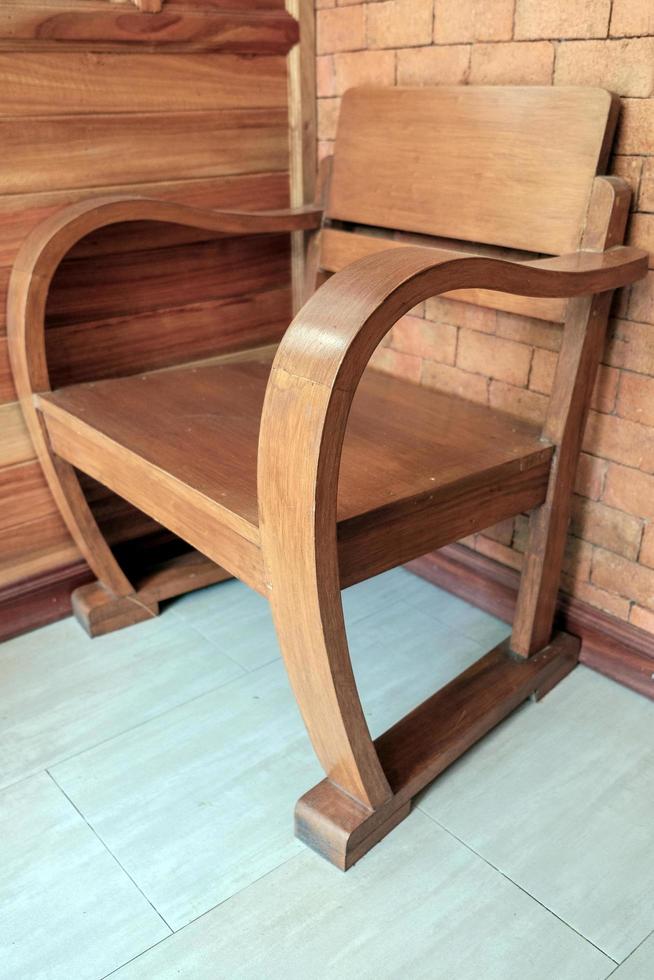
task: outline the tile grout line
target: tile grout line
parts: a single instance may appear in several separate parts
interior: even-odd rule
[[[269,869],[235,892],[199,914],[177,929],[171,931],[171,935],[167,936],[138,953],[117,967],[109,973],[104,975],[100,980],[107,980],[125,967],[150,951],[167,942],[173,937],[181,933],[190,926],[212,912],[244,893],[250,888],[292,861],[299,859],[306,849],[290,856],[274,867]]]
[[[619,964],[616,964],[616,969],[611,971],[611,972],[605,980],[609,980],[609,978],[614,976],[617,970],[624,966],[633,955],[650,939],[654,938],[654,930],[653,930],[643,938]]]
[[[125,868],[103,839],[98,833],[79,808],[56,780],[50,771],[47,768],[45,771],[55,786],[67,800],[87,826],[102,846],[124,873],[147,902],[169,931],[171,936],[175,932],[140,886],[132,876]]]
[[[428,817],[433,823],[462,845],[505,879],[516,887],[524,894],[535,902],[578,936],[615,964],[616,968],[621,965],[610,955],[546,905],[535,896],[477,851],[470,845],[420,806],[417,806],[421,813]],[[612,970],[608,977],[616,971]]]
[[[7,790],[16,786],[28,779],[33,777],[44,771],[48,772],[50,767],[58,766],[70,761],[115,739],[137,730],[152,721],[156,720],[177,709],[188,705],[205,696],[213,693],[230,684],[249,676],[254,671],[247,671],[234,661],[230,661],[241,668],[242,673],[226,680],[192,697],[185,701],[181,701],[163,710],[146,718],[134,725],[111,734],[99,741],[83,747],[69,755],[52,760],[43,767],[32,770],[9,783],[0,786],[0,794]],[[269,665],[274,662],[272,660],[255,669],[257,670]]]

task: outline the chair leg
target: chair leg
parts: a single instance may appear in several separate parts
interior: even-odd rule
[[[158,603],[139,598],[137,592],[118,564],[98,525],[85,497],[74,468],[52,452],[43,421],[39,418],[37,422],[42,438],[35,441],[45,477],[66,525],[78,548],[98,580],[94,583],[78,588],[72,595],[73,612],[87,633],[93,637],[152,618],[158,614]]]
[[[319,569],[308,572],[302,580],[295,574],[274,579],[270,599],[278,638],[293,690],[316,753],[328,777],[299,801],[296,810],[296,835],[344,871],[408,813],[411,802],[395,800],[383,771],[363,713],[349,655],[339,587],[319,583]]]

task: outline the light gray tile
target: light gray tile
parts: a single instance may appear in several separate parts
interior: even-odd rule
[[[191,625],[234,660],[247,670],[255,669],[280,657],[280,655],[268,601],[237,580],[230,580],[178,598],[168,606],[170,613],[182,621]]]
[[[2,693],[2,711],[0,715],[0,785],[6,785],[99,742],[242,674],[242,669],[191,628],[168,615],[91,641],[72,618],[23,635],[0,646],[0,689]]]
[[[654,933],[639,946],[611,976],[611,980],[651,980],[654,976]]]
[[[0,975],[8,980],[96,980],[171,933],[165,924],[46,774],[31,777],[0,792]]]
[[[247,670],[255,669],[280,657],[279,648],[267,600],[236,580],[230,580],[178,598],[169,607],[171,614],[192,625]],[[383,614],[387,607],[410,596],[419,588],[420,580],[401,569],[395,569],[342,591],[343,605],[348,628],[373,615]]]
[[[652,843],[654,800],[654,704],[581,666],[539,703],[524,706],[435,782],[420,800],[420,806],[613,958],[620,962],[651,930],[654,923],[654,850]]]
[[[417,582],[407,594],[406,599],[409,604],[453,629],[458,630],[481,644],[485,652],[491,649],[508,636],[511,630],[510,625],[476,607],[416,576],[412,576]]]
[[[421,980],[603,980],[615,964],[417,811],[345,876],[309,852],[303,853],[117,972],[115,980],[169,980],[181,976],[201,980],[332,980],[336,978],[406,978]]]
[[[181,926],[284,861],[301,847],[293,838],[292,815],[296,800],[322,778],[293,700],[281,661],[274,662],[55,768],[56,778],[174,929]],[[396,605],[351,626],[351,639],[354,661],[373,735],[377,735],[480,653],[473,641],[454,636],[417,611],[411,611],[411,629],[407,629],[406,610]]]
[[[176,929],[294,855],[302,847],[293,837],[293,809],[296,799],[322,777],[307,738],[281,663],[276,661],[53,768],[54,777],[168,922]]]

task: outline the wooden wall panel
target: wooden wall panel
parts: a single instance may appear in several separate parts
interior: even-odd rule
[[[24,117],[0,117],[0,143],[3,149],[3,168],[2,189],[7,195],[33,191],[35,187],[45,191],[82,187],[102,188],[108,184],[133,183],[150,180],[155,173],[160,180],[174,180],[183,172],[190,178],[217,176],[223,174],[284,170],[288,168],[287,115],[284,109],[248,110],[182,113],[110,114],[90,116],[39,117],[33,126],[25,126]]]
[[[275,108],[286,109],[286,88],[284,62],[281,56],[254,58],[226,55],[219,58],[212,54],[148,54],[30,53],[0,53],[0,116],[123,113]]]
[[[10,269],[22,241],[36,225],[67,204],[99,195],[133,193],[208,208],[275,208],[289,204],[289,169],[286,55],[298,35],[297,23],[280,0],[166,0],[160,13],[140,13],[136,6],[100,0],[2,0],[0,7],[0,273],[0,587],[76,562],[79,557],[62,523],[42,477],[18,407],[7,357],[5,299]],[[132,223],[101,231],[78,244],[56,275],[48,311],[47,343],[53,382],[63,384],[159,368],[278,340],[291,315],[289,237],[229,238],[173,226]],[[86,493],[111,542],[120,542],[156,531],[155,523],[93,482],[85,481]]]

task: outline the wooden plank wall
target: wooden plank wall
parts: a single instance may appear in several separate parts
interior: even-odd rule
[[[50,213],[69,203],[100,194],[133,192],[206,207],[273,208],[289,204],[286,54],[297,39],[297,25],[280,0],[165,0],[159,13],[140,12],[135,5],[96,0],[2,0],[0,7],[0,351],[0,590],[77,561],[79,557],[61,522],[42,477],[20,415],[7,358],[5,298],[11,263],[24,236]],[[288,323],[291,310],[289,243],[286,236],[219,239],[166,226],[129,225],[101,233],[80,243],[56,276],[48,311],[48,351],[54,385],[117,375],[203,358],[224,351],[275,341]],[[88,481],[87,491],[112,541],[124,541],[154,529],[150,521]]]

